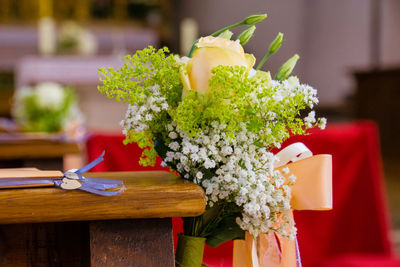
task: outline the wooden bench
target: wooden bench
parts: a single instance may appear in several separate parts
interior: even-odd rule
[[[160,171],[151,171],[147,172],[128,172],[86,173],[87,177],[118,179],[123,180],[126,190],[119,196],[105,197],[87,193],[79,190],[69,191],[51,187],[47,188],[9,189],[0,190],[0,245],[1,251],[0,266],[150,266],[174,266],[174,258],[171,217],[184,217],[201,215],[205,209],[205,197],[202,188],[192,183],[186,182],[172,173]]]

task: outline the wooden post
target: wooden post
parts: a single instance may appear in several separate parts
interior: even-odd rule
[[[39,17],[52,17],[53,13],[53,4],[52,0],[39,0]]]
[[[144,266],[155,267],[174,267],[174,253],[172,233],[172,224],[171,217],[167,219],[142,219],[128,220],[106,221],[94,221],[90,223],[90,238],[91,266],[98,267],[116,267],[123,266],[140,267]]]
[[[10,5],[11,4],[10,0],[3,0],[1,1],[0,2],[0,20],[5,22],[9,22],[8,21],[10,17],[11,10]]]
[[[82,22],[82,21],[86,22],[90,16],[90,4],[88,0],[79,0],[74,8],[75,10],[74,9],[76,19]]]
[[[115,0],[114,3],[114,16],[117,22],[118,21],[123,21],[126,19],[127,15],[127,0]]]

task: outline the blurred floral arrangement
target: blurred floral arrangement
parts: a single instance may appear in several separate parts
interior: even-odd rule
[[[305,134],[307,129],[317,126],[325,128],[326,118],[315,119],[313,108],[318,102],[317,91],[308,85],[300,83],[297,77],[290,75],[299,57],[295,55],[282,65],[272,79],[271,73],[261,70],[266,60],[280,49],[284,35],[280,33],[271,43],[265,56],[254,69],[256,58],[251,54],[245,53],[243,47],[253,36],[257,24],[265,19],[267,15],[252,15],[240,22],[226,27],[196,41],[188,57],[169,54],[168,48],[155,49],[151,46],[124,57],[124,65],[120,69],[106,68],[100,69],[102,85],[97,89],[110,98],[130,103],[125,118],[121,123],[125,136],[125,144],[136,142],[144,151],[140,160],[141,165],[154,165],[157,155],[163,159],[163,165],[169,167],[182,177],[199,185],[204,189],[207,201],[207,209],[203,215],[184,219],[184,232],[182,237],[202,237],[208,245],[215,247],[228,240],[243,239],[246,231],[255,236],[272,231],[290,239],[296,238],[296,230],[293,219],[286,215],[290,207],[291,191],[290,187],[297,178],[291,174],[288,181],[280,171],[273,170],[277,158],[270,150],[280,147],[282,142],[292,135]],[[185,266],[198,266],[194,263],[196,254],[184,249],[191,246],[178,241],[177,262]],[[230,29],[245,25],[245,30],[233,41]],[[302,110],[311,110],[306,117],[300,115]]]
[[[50,133],[67,132],[78,127],[76,126],[83,124],[83,117],[77,105],[77,98],[74,92],[70,88],[62,86],[58,84],[49,82],[44,82],[32,87],[24,87],[17,91],[14,97],[14,104],[12,112],[15,121],[23,131],[32,132],[46,132]]]
[[[61,24],[58,39],[58,53],[63,54],[73,54],[88,55],[92,55],[96,54],[98,49],[98,45],[96,40],[92,33],[77,23],[73,21],[66,21]]]

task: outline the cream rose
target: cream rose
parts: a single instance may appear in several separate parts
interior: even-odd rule
[[[240,45],[239,40],[233,41],[218,37],[207,36],[200,38],[199,42],[196,44],[197,48],[194,53],[192,58],[187,63],[186,68],[182,72],[182,80],[184,85],[184,89],[188,90],[192,89],[201,93],[206,93],[208,88],[209,80],[211,77],[211,70],[215,67],[220,65],[227,66],[245,66],[248,72],[255,63],[255,59],[253,55],[244,53],[243,47]]]

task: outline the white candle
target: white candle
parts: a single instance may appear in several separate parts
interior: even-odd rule
[[[55,53],[56,51],[56,27],[54,19],[50,17],[43,17],[39,19],[38,24],[38,45],[39,53],[42,55],[50,55]]]
[[[184,55],[188,55],[193,44],[196,40],[198,37],[198,25],[197,23],[194,19],[190,18],[186,18],[182,20],[180,27],[180,46],[181,54]]]

